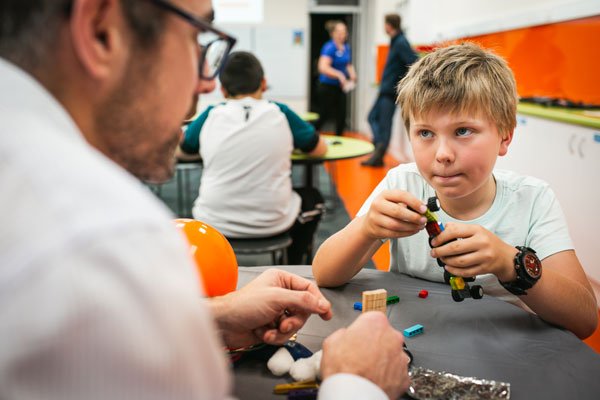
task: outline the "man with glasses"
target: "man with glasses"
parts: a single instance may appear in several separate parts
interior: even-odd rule
[[[221,346],[240,347],[260,343],[284,343],[314,312],[326,320],[332,317],[329,303],[312,282],[278,270],[267,271],[239,291],[205,301],[197,292],[197,280],[182,240],[171,221],[172,215],[137,180],[161,182],[173,173],[173,154],[179,140],[179,127],[194,95],[214,90],[214,79],[235,40],[211,26],[212,5],[207,0],[5,0],[0,3],[0,177],[4,195],[0,197],[2,231],[0,243],[0,399],[138,399],[227,398],[231,380]],[[409,385],[401,337],[380,313],[366,313],[347,329],[338,331],[325,341],[322,368],[322,398],[345,397],[345,393],[364,393],[363,398],[395,398]]]

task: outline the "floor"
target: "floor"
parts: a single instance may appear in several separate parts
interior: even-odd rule
[[[338,161],[317,167],[317,184],[326,199],[327,211],[318,229],[315,240],[315,250],[330,236],[345,226],[356,214],[368,196],[389,170],[399,163],[390,156],[386,155],[384,168],[363,167],[359,163],[369,156],[354,159]],[[187,204],[178,204],[177,177],[158,188],[152,188],[178,216],[190,217],[189,209],[197,194],[202,169],[189,169],[189,184],[184,195]],[[382,270],[387,270],[389,265],[389,246],[382,246],[373,258],[373,262],[368,264],[366,268],[376,268]],[[239,265],[270,265],[271,261],[269,255],[263,256],[249,256],[249,258],[238,259]],[[600,327],[594,334],[584,342],[600,354]],[[293,167],[292,178],[294,184],[298,184],[302,178],[300,169]],[[362,134],[346,133],[347,136],[365,138]],[[184,183],[184,174],[180,173],[180,181]]]

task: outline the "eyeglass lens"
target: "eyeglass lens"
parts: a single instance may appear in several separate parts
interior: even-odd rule
[[[203,49],[203,66],[201,66],[200,76],[205,79],[213,79],[219,71],[225,59],[230,47],[230,43],[225,39],[211,32],[203,32],[198,35],[198,43]]]

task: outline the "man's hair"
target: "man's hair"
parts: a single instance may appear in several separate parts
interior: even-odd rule
[[[401,23],[401,17],[397,14],[389,14],[385,15],[385,23],[389,24],[394,30],[396,30],[400,31]]]
[[[264,77],[264,72],[260,62],[252,53],[242,51],[232,52],[228,57],[222,71],[219,76],[220,81],[227,94],[232,97],[240,95],[252,94],[258,90]]]
[[[410,116],[418,116],[426,114],[434,109],[443,109],[453,113],[474,112],[483,114],[492,120],[503,137],[516,127],[516,110],[518,98],[514,76],[504,59],[472,43],[463,43],[438,49],[422,58],[410,67],[409,71],[399,84],[397,102],[402,107],[402,118],[408,131],[410,127]]]
[[[0,56],[9,60],[27,70],[42,68],[53,54],[53,46],[57,41],[57,36],[62,23],[70,17],[73,0],[0,0]],[[150,47],[156,43],[163,29],[166,14],[163,10],[148,2],[137,0],[121,0],[120,2],[125,16],[133,32],[138,46],[144,48]]]

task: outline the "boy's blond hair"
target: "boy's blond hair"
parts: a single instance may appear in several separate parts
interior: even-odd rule
[[[420,116],[436,108],[445,109],[452,113],[474,112],[486,115],[495,123],[499,133],[504,137],[516,127],[516,110],[518,98],[514,76],[504,59],[472,43],[467,42],[438,49],[422,58],[410,67],[409,71],[399,84],[397,102],[401,105],[403,121],[408,131],[410,127],[410,116]]]

